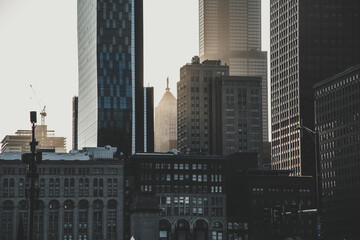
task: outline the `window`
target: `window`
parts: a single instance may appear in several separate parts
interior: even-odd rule
[[[198,175],[194,174],[192,176],[192,181],[197,181],[197,176]]]

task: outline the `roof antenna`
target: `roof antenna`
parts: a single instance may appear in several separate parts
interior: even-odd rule
[[[169,91],[170,90],[169,85],[169,77],[167,77],[167,86],[166,91]]]

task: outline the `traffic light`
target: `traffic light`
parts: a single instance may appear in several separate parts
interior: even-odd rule
[[[21,159],[23,163],[28,164],[32,161],[31,160],[32,153],[23,153],[21,158],[23,159]]]
[[[263,213],[264,217],[263,215],[264,219],[264,222],[270,222],[271,220],[271,209],[269,208],[264,208]]]
[[[36,163],[39,164],[41,163],[42,159],[42,152],[36,152]]]
[[[296,202],[294,200],[291,204],[291,214],[297,214],[298,213],[297,206]]]
[[[292,201],[291,206],[291,214],[294,220],[295,219],[298,217],[298,206],[295,201]]]
[[[274,222],[280,221],[282,218],[282,214],[281,207],[280,205],[276,205],[273,211],[273,216]]]

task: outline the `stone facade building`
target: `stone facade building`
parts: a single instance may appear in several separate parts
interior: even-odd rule
[[[95,240],[110,239],[114,240],[123,239],[123,160],[111,158],[94,158],[94,150],[87,153],[73,153],[67,154],[43,153],[43,160],[38,168],[39,179],[36,185],[40,189],[34,217],[34,239]],[[21,161],[21,153],[5,153],[0,156],[0,212],[1,220],[0,239],[16,239],[18,233],[22,228],[23,237],[27,238],[28,220],[28,202],[26,196],[26,190],[29,185],[29,180],[25,178],[26,167]],[[105,155],[97,153],[96,155]]]
[[[226,239],[226,206],[224,174],[224,165],[225,157],[217,156],[181,155],[177,155],[169,153],[165,154],[136,154],[132,156],[130,160],[131,171],[137,173],[132,180],[133,192],[153,193],[156,197],[161,211],[157,219],[159,226],[159,239],[165,240],[186,239],[211,239],[215,240]]]

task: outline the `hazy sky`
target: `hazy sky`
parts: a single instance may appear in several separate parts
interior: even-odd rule
[[[72,145],[71,133],[72,129],[72,98],[78,91],[77,52],[77,31],[76,0],[0,0],[0,141],[5,135],[14,134],[17,129],[30,129],[29,112],[34,110],[39,113],[45,104],[47,112],[46,123],[49,129],[55,130],[56,136],[67,136],[67,149],[70,150]],[[155,87],[155,105],[157,105],[166,88],[166,77],[169,76],[171,90],[176,96],[176,83],[179,79],[179,68],[189,62],[193,56],[198,55],[198,0],[144,0],[144,49],[145,73],[144,85]],[[263,50],[269,51],[269,0],[263,0]],[[38,114],[38,124],[41,118]],[[36,93],[30,88],[31,84]]]

